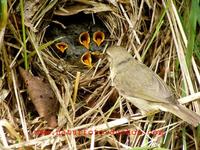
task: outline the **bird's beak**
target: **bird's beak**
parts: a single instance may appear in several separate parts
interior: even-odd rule
[[[64,42],[58,42],[60,43],[56,43],[55,45],[58,50],[63,53],[64,53],[67,48],[68,50],[68,44]]]
[[[82,63],[90,68],[92,68],[92,60],[91,53],[88,51],[86,51],[81,57],[81,61]]]
[[[79,40],[80,44],[81,44],[88,49],[89,49],[90,40],[90,36],[88,32],[82,32],[79,36]]]
[[[105,34],[104,33],[100,31],[96,31],[93,35],[93,41],[96,43],[98,47],[102,44],[100,43],[103,43],[105,39]]]

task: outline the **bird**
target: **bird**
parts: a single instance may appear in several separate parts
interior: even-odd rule
[[[60,41],[62,42],[57,42],[55,45],[57,49],[58,50],[62,53],[64,53],[68,48],[69,47],[67,43]]]
[[[99,47],[100,47],[100,45],[104,42],[105,38],[105,36],[104,32],[100,31],[97,31],[93,33],[93,40],[95,44]]]
[[[144,64],[136,60],[132,56],[126,49],[121,46],[111,46],[106,50],[108,60],[110,64],[110,76],[112,85],[116,88],[120,95],[122,96],[138,108],[140,109],[142,115],[150,116],[156,112],[162,111],[169,112],[173,114],[195,127],[200,123],[200,116],[196,113],[189,109],[178,103],[172,91],[160,77],[154,72]]]
[[[81,57],[81,62],[89,68],[92,68],[92,58],[91,54],[89,50],[87,50]]]
[[[80,44],[82,44],[85,48],[89,49],[90,43],[90,37],[89,33],[85,31],[86,32],[82,32],[79,36],[79,40]]]
[[[55,24],[50,25],[53,26],[48,30],[47,35],[46,35],[48,39],[46,40],[53,40],[62,37],[62,38],[56,41],[52,46],[52,52],[56,57],[61,58],[62,58],[71,64],[76,66],[81,69],[82,68],[92,68],[92,67],[96,62],[100,56],[101,53],[106,42],[105,41],[105,35],[106,31],[102,28],[93,26],[90,28],[86,26],[88,26],[86,22],[85,23],[79,24],[71,24],[67,25],[65,29],[60,28],[58,25],[53,25]]]

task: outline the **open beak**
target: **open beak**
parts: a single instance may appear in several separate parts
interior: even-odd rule
[[[100,31],[96,31],[95,33],[94,31],[93,37],[93,41],[97,44],[98,48],[101,44],[102,43],[104,42],[105,38],[105,34],[104,33]]]
[[[86,51],[81,57],[81,61],[82,63],[90,68],[92,68],[92,60],[91,53],[88,51]]]
[[[79,37],[79,40],[80,44],[81,44],[88,49],[89,49],[90,40],[90,36],[88,32],[82,32]]]
[[[67,48],[68,50],[68,44],[67,44],[64,42],[58,42],[60,43],[56,43],[55,45],[58,50],[63,53],[64,53]]]

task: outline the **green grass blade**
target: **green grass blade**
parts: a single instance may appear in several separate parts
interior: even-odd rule
[[[0,3],[0,50],[2,48],[4,36],[5,29],[7,22],[8,15],[7,12],[7,0],[1,0]]]
[[[24,50],[24,55],[25,69],[27,70],[29,68],[28,61],[27,53],[26,40],[26,32],[25,28],[24,15],[24,1],[22,0],[20,0],[20,5],[21,17],[22,31],[23,46]]]
[[[193,54],[194,47],[196,35],[197,18],[198,15],[200,10],[198,9],[200,8],[199,5],[199,0],[192,0],[190,12],[189,16],[188,27],[186,28],[188,31],[188,42],[186,54],[186,61],[189,68],[191,65],[191,61]]]
[[[8,16],[7,9],[7,0],[1,0],[0,3],[0,32],[6,25]]]

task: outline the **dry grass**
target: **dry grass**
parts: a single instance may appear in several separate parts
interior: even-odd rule
[[[80,70],[71,65],[64,59],[55,57],[51,52],[52,45],[59,39],[55,38],[50,41],[45,37],[48,27],[51,22],[55,22],[63,27],[64,25],[53,18],[52,13],[56,14],[61,17],[64,15],[71,15],[80,11],[83,11],[91,16],[91,20],[97,18],[101,20],[109,32],[108,40],[110,45],[123,45],[138,60],[143,62],[163,78],[168,85],[172,88],[180,103],[185,104],[191,109],[200,114],[200,102],[197,100],[200,98],[199,87],[200,83],[198,46],[196,42],[187,38],[198,35],[190,31],[186,32],[188,28],[187,21],[187,17],[192,18],[192,14],[189,8],[193,6],[195,2],[188,3],[179,1],[166,0],[158,1],[140,0],[113,1],[109,4],[105,2],[95,1],[76,0],[76,2],[82,2],[80,8],[78,4],[70,13],[65,10],[69,1],[38,1],[26,1],[25,8],[19,6],[17,2],[8,0],[9,16],[2,45],[2,50],[0,54],[1,69],[0,90],[0,149],[116,149],[138,149],[135,147],[143,147],[140,149],[198,149],[200,146],[200,128],[195,128],[185,123],[171,114],[161,112],[151,117],[147,117],[138,115],[137,110],[133,105],[118,95],[116,91],[111,85],[109,78],[109,67],[106,58],[102,57],[91,69]],[[45,77],[49,82],[60,104],[60,109],[58,115],[58,122],[59,126],[55,129],[48,128],[46,122],[36,114],[27,94],[20,77],[19,78],[18,66],[24,66],[31,71],[38,75]],[[19,11],[23,11],[25,9],[24,20],[26,22],[21,21],[21,16]],[[188,42],[195,42],[193,43],[192,48],[188,48]],[[105,52],[107,45],[105,45],[104,52]]]

